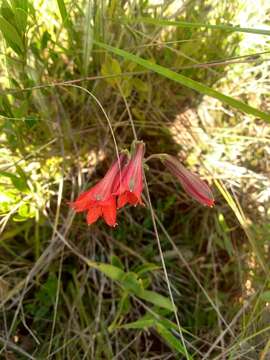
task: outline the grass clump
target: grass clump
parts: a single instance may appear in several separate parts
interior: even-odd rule
[[[0,353],[3,358],[34,359],[267,359],[269,355],[269,229],[269,116],[268,71],[269,29],[267,25],[268,3],[260,0],[260,9],[249,9],[241,0],[222,3],[214,0],[187,3],[146,1],[58,1],[4,0],[0,8],[1,54],[0,82],[1,86],[0,109],[1,142],[0,165]],[[191,200],[158,162],[150,163],[146,176],[152,207],[145,191],[145,207],[120,209],[117,226],[114,230],[99,222],[88,227],[83,215],[75,215],[67,204],[103,177],[118,149],[129,148],[135,136],[146,143],[146,157],[156,153],[169,153],[178,156],[189,169],[198,173],[211,184],[216,200],[216,207],[205,208]],[[158,236],[162,252],[157,247]]]

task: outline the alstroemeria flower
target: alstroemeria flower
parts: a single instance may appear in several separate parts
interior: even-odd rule
[[[185,191],[192,197],[199,202],[204,205],[210,206],[210,207],[214,205],[214,198],[210,189],[207,184],[203,181],[196,175],[188,170],[174,157],[170,155],[163,154],[161,158],[163,162],[170,172],[178,179],[182,186]]]
[[[133,155],[126,166],[124,167],[115,190],[115,195],[118,195],[117,207],[121,208],[128,203],[135,206],[138,204],[144,205],[141,198],[143,187],[143,159],[145,150],[145,146],[143,142],[135,142],[135,150]]]
[[[89,225],[97,221],[99,217],[103,217],[106,223],[110,226],[116,226],[116,197],[113,193],[114,188],[116,183],[118,183],[118,177],[122,170],[122,168],[125,163],[127,159],[126,154],[120,154],[119,158],[114,162],[103,178],[97,184],[87,191],[83,192],[74,202],[70,203],[70,205],[76,212],[80,212],[87,211],[87,222]]]

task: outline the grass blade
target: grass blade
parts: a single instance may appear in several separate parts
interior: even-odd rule
[[[86,11],[84,23],[83,44],[83,74],[86,75],[88,70],[93,43],[93,25],[92,27],[93,15],[92,0],[89,0],[86,7]]]
[[[141,23],[151,24],[159,26],[172,26],[186,28],[203,28],[217,30],[223,30],[229,32],[238,32],[255,34],[262,35],[270,35],[270,30],[262,29],[249,28],[229,25],[220,24],[216,25],[209,24],[197,22],[175,21],[164,19],[157,19],[145,17],[141,17],[137,18],[132,19],[128,18],[123,18],[120,20],[124,23],[136,23],[143,22]]]
[[[64,0],[57,0],[58,7],[61,15],[63,25],[67,30],[71,41],[72,37],[73,31],[74,30],[72,24],[71,20],[66,8]]]
[[[180,341],[180,340],[175,337],[174,336],[169,330],[162,325],[158,323],[157,323],[155,327],[160,336],[162,336],[165,340],[170,346],[171,348],[175,350],[179,353],[183,355],[187,355],[186,354],[185,350]],[[187,357],[188,360],[192,360],[193,358],[189,353]]]
[[[144,67],[145,68],[157,73],[176,82],[177,82],[200,93],[217,99],[224,103],[233,107],[236,109],[248,114],[258,117],[270,123],[270,114],[265,113],[242,102],[229,96],[223,94],[201,83],[191,79],[183,75],[177,73],[160,65],[154,63],[150,61],[138,56],[118,48],[97,41],[93,41],[96,45],[126,59],[134,62]]]

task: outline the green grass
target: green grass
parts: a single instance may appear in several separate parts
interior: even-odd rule
[[[155,5],[150,1],[127,2],[123,8],[120,1],[70,0],[9,0],[0,4],[0,125],[1,129],[0,180],[0,357],[16,359],[234,359],[267,359],[269,355],[269,204],[269,155],[270,151],[269,102],[269,27],[267,17],[270,5],[261,0],[258,8],[251,9],[243,0],[223,2],[214,0],[186,3],[182,8],[176,0]],[[186,167],[197,173],[210,184],[216,199],[216,207],[208,208],[196,203],[185,194],[177,181],[164,171],[161,162],[150,160],[145,171],[144,207],[126,207],[119,211],[117,228],[109,228],[102,221],[87,227],[84,214],[75,214],[67,204],[102,178],[117,152],[130,146],[135,137],[146,143],[146,158],[156,153],[169,153],[179,157]]]

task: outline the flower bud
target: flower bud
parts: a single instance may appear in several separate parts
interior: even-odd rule
[[[196,175],[188,170],[180,163],[178,159],[170,155],[166,154],[162,154],[161,159],[166,167],[171,173],[171,174],[175,176],[181,184],[184,190],[193,198],[199,202],[204,205],[210,206],[210,207],[214,205],[214,198],[212,193],[208,185]]]

